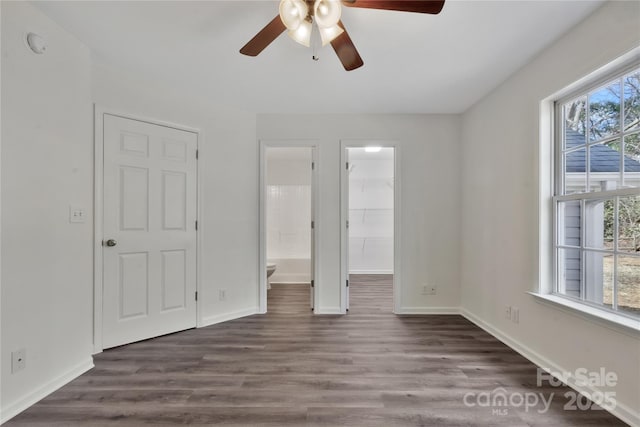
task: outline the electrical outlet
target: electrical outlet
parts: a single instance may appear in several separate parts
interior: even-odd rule
[[[511,310],[512,312],[511,306],[505,306],[504,313],[504,317],[507,319],[511,320]]]
[[[11,373],[15,373],[22,370],[26,368],[26,349],[20,349],[11,353],[12,357],[12,364]]]
[[[224,289],[219,291],[219,300],[221,301],[225,301],[226,299],[226,289],[225,291]]]
[[[519,308],[513,307],[511,310],[511,319],[514,323],[518,324],[519,322]]]
[[[437,290],[436,286],[432,286],[425,284],[424,284],[422,288],[422,294],[425,295],[436,295],[437,291]]]

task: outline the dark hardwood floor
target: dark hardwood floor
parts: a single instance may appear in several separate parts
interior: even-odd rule
[[[256,315],[201,329],[186,331],[105,351],[94,358],[96,367],[8,422],[6,426],[136,426],[143,425],[334,426],[611,426],[624,424],[603,410],[564,411],[566,387],[536,386],[536,367],[518,354],[462,317],[450,315],[418,316],[397,316],[392,314],[390,278],[351,277],[351,308],[347,316],[313,316],[309,308],[309,290],[307,285],[274,285],[268,296],[268,315]],[[477,397],[503,391],[508,396],[531,393],[554,396],[548,412],[540,413],[542,405],[526,410],[524,406],[485,407],[464,405],[478,403]]]

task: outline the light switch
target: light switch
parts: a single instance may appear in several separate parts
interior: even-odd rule
[[[69,211],[69,222],[72,223],[85,223],[86,221],[86,213],[85,209],[80,207],[74,206],[70,206]]]

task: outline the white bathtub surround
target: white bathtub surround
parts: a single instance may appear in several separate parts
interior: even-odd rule
[[[277,184],[267,186],[267,259],[298,258],[310,259],[311,249],[311,185],[297,185]]]

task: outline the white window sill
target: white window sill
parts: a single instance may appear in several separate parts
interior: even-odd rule
[[[545,304],[564,311],[609,328],[635,337],[640,337],[640,320],[636,320],[628,317],[600,309],[552,294],[542,294],[534,292],[529,292],[529,294],[534,296],[538,302]]]

